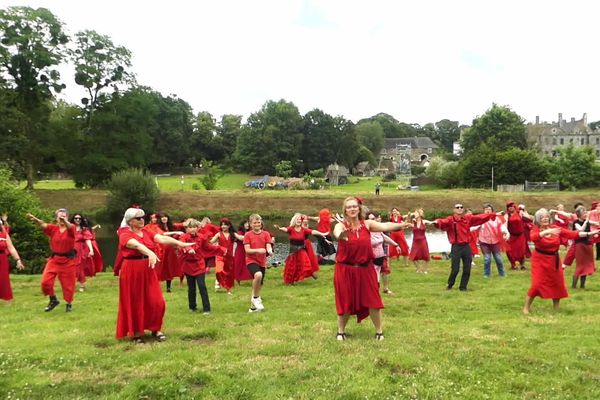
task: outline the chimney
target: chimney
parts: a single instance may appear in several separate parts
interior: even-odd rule
[[[587,113],[584,113],[583,116],[582,121],[583,119],[583,123],[586,127],[587,125]]]
[[[571,117],[571,123],[574,123],[575,122],[575,118],[573,117]]]
[[[537,116],[536,117],[536,125],[539,125],[539,118],[541,117]]]
[[[559,113],[558,116],[558,123],[559,127],[562,127],[563,120],[562,119],[562,113]]]

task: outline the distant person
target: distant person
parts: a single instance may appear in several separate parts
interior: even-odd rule
[[[160,250],[158,250],[160,255],[159,257],[160,261],[157,265],[156,273],[160,281],[166,281],[166,292],[169,293],[172,291],[172,280],[179,277],[181,280],[184,275],[177,254],[177,248],[168,242],[163,244],[159,244]],[[160,230],[158,231],[160,235],[171,237],[177,240],[183,232],[178,229],[182,228],[181,223],[177,226],[174,225],[169,215],[163,212],[164,213],[156,214],[158,220],[157,225]],[[151,228],[152,232],[156,232],[156,228]]]
[[[239,285],[241,281],[253,280],[253,276],[250,273],[246,267],[245,252],[243,241],[244,236],[250,228],[247,220],[241,222],[238,228],[236,236],[236,244],[234,260],[234,279]]]
[[[271,236],[267,231],[263,230],[262,218],[257,214],[252,214],[249,218],[249,223],[251,230],[244,235],[244,246],[246,257],[246,266],[248,270],[253,277],[252,288],[251,305],[249,311],[251,313],[263,311],[264,307],[260,294],[264,281],[266,271],[267,257],[273,254],[273,245]]]
[[[94,257],[95,255],[93,245],[92,246],[93,233],[91,229],[87,224],[87,221],[81,214],[77,213],[70,218],[70,223],[76,226],[75,244],[76,258],[76,268],[77,280],[79,283],[79,291],[83,292],[86,288],[85,284],[86,284],[87,277],[92,277],[96,275],[96,268],[94,262]]]
[[[428,264],[430,260],[430,256],[428,244],[426,236],[426,225],[430,225],[434,223],[424,219],[424,212],[422,208],[417,208],[412,215],[412,227],[413,239],[409,256],[409,260],[411,260],[415,267],[416,273],[428,274]]]
[[[525,270],[525,266],[526,250],[528,245],[525,231],[527,223],[531,223],[532,217],[523,210],[518,210],[515,201],[508,201],[506,205],[506,213],[507,229],[510,235],[509,239],[507,241],[507,256],[510,262],[512,271],[518,269]]]
[[[383,294],[393,294],[389,287],[389,276],[391,272],[387,260],[387,245],[394,247],[400,246],[392,239],[382,232],[370,232],[370,237],[374,258],[373,262],[377,275],[378,282],[383,284]],[[381,222],[381,217],[379,213],[373,212],[369,212],[367,215],[368,220],[373,220],[377,222]]]
[[[576,267],[573,274],[572,283],[572,288],[576,290],[578,281],[580,281],[580,288],[584,289],[585,287],[587,277],[593,275],[595,271],[594,249],[592,242],[589,237],[582,237],[574,239],[575,255],[575,259]],[[594,232],[590,220],[590,215],[584,206],[579,206],[575,211],[577,218],[573,223],[573,230],[579,232]]]
[[[325,238],[317,234],[317,253],[320,258],[320,262],[328,262],[330,257],[336,253],[336,249],[333,243],[331,235],[331,224],[332,220],[330,210],[326,208],[320,210],[318,218],[309,216],[308,219],[312,220],[317,222],[317,230],[322,233],[326,234]]]
[[[379,182],[378,181],[375,185],[375,195],[377,196],[381,195],[380,194],[381,183]]]
[[[56,224],[47,223],[29,213],[26,215],[30,220],[38,225],[50,239],[50,246],[52,253],[46,264],[43,272],[41,285],[43,294],[49,297],[49,302],[45,309],[46,312],[51,311],[60,304],[55,294],[54,287],[54,282],[58,277],[63,293],[63,297],[66,302],[66,312],[71,312],[76,283],[76,253],[75,248],[76,226],[68,222],[68,213],[66,209],[60,208],[54,212]]]
[[[390,237],[400,246],[396,247],[391,247],[389,253],[389,257],[398,259],[400,256],[403,257],[404,262],[404,266],[408,266],[408,257],[410,253],[408,243],[407,243],[404,231],[400,230],[401,231],[395,231],[390,233]],[[391,209],[390,222],[398,223],[402,223],[407,216],[403,216],[400,212],[398,208],[395,207]]]
[[[228,218],[221,218],[220,223],[220,232],[215,234],[210,240],[210,243],[217,245],[227,250],[226,254],[217,254],[215,262],[215,271],[216,279],[220,287],[221,288],[226,290],[228,294],[232,294],[231,290],[234,285],[235,277],[234,273],[235,267],[235,260],[234,245],[238,239],[243,241],[243,236],[237,234]]]
[[[481,225],[478,231],[478,239],[479,245],[483,254],[484,262],[483,276],[488,279],[491,275],[491,269],[492,257],[494,260],[500,277],[506,276],[501,254],[502,248],[505,244],[505,240],[510,236],[504,222],[503,216],[498,216],[495,220],[491,220]],[[484,214],[492,214],[494,211],[492,204],[484,204]]]
[[[16,249],[13,244],[9,235],[9,229],[6,229],[4,217],[0,221],[0,299],[5,301],[10,304],[13,299],[13,294],[10,279],[10,265],[8,259],[8,253],[16,260],[16,266],[18,270],[23,270],[25,267]]]

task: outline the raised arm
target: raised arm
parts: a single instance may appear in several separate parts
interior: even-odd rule
[[[32,214],[31,213],[27,213],[26,216],[29,220],[35,223],[42,229],[46,229],[46,228],[48,224],[42,220],[38,218]]]
[[[369,231],[374,232],[388,232],[402,230],[412,226],[411,224],[402,222],[403,223],[383,222],[379,222],[372,220],[364,220],[365,224],[369,230]]]

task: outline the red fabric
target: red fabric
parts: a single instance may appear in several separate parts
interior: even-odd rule
[[[262,230],[258,233],[251,231],[246,232],[243,243],[245,245],[249,244],[251,249],[257,249],[262,248],[266,249],[267,243],[271,243],[271,235],[266,231]],[[245,261],[246,265],[252,264],[256,264],[262,267],[266,267],[267,261],[267,254],[245,254]]]
[[[534,297],[539,296],[543,298],[559,299],[568,297],[568,293],[565,286],[563,270],[560,266],[561,262],[559,256],[544,254],[534,250],[531,260],[531,285],[527,294],[530,297]],[[548,236],[543,238],[539,235],[540,229],[536,225],[531,232],[531,238],[535,245],[535,248],[546,252],[557,253],[560,246],[560,236],[571,239],[578,237],[578,233],[562,228],[559,236]]]
[[[96,236],[94,232],[92,232],[93,236],[92,241],[92,246],[94,251],[94,255],[93,260],[95,272],[96,273],[102,272],[104,268],[104,262],[102,254],[100,251],[98,244],[96,240]]]
[[[306,250],[302,249],[292,253],[290,253],[286,259],[283,274],[283,278],[284,284],[292,284],[300,281],[307,277],[306,274],[308,270],[310,276],[310,272],[312,268],[311,263]]]
[[[75,259],[69,259],[65,257],[50,257],[47,262],[42,275],[41,286],[43,294],[47,296],[55,295],[54,284],[56,278],[58,277],[63,293],[63,298],[68,303],[73,303],[76,281],[76,263]],[[59,259],[64,259],[68,260],[68,262],[60,262]]]
[[[576,267],[574,273],[575,277],[592,275],[596,271],[593,244],[579,243],[574,243],[575,253],[575,257]]]
[[[147,259],[132,260],[123,258],[119,278],[119,304],[116,329],[116,338],[131,337],[143,334],[144,330],[157,331],[161,330],[165,311],[165,303],[156,274],[149,266]],[[120,230],[119,241],[119,251],[123,257],[132,256],[139,256],[141,253],[134,249],[125,248],[126,243],[133,238],[152,250],[156,247],[153,233],[148,231],[143,232],[143,236],[139,236],[129,229]]]
[[[413,224],[413,240],[409,257],[410,260],[415,261],[421,260],[426,261],[430,261],[430,255],[428,247],[428,243],[426,237],[426,229],[425,224],[422,223],[420,228]]]
[[[114,276],[118,276],[122,265],[123,257],[118,245],[118,247],[117,252],[114,263],[113,268],[113,274]],[[128,227],[119,227],[116,232],[118,239],[123,231],[131,229]]]
[[[406,240],[404,231],[400,230],[401,231],[395,231],[390,233],[390,238],[398,244],[400,248],[400,254],[395,247],[390,247],[389,252],[389,256],[398,258],[400,256],[408,256],[410,252],[409,251],[409,247]],[[399,223],[403,221],[402,215],[393,215],[389,218],[391,222]]]
[[[391,270],[389,266],[389,259],[388,257],[384,257],[383,263],[381,267],[381,274],[383,274],[387,275],[391,274]]]
[[[179,258],[184,274],[194,276],[205,274],[206,270],[205,260],[207,252],[214,253],[221,255],[225,252],[225,248],[213,245],[209,243],[206,237],[199,233],[195,235],[187,233],[180,237],[180,240],[187,243],[194,243],[193,246],[180,249],[180,254]],[[192,248],[196,252],[193,254],[189,253]]]
[[[311,267],[310,270],[305,273],[306,277],[312,276],[317,272],[320,270],[320,269],[317,256],[314,250],[312,243],[309,239],[305,239],[305,245],[308,257],[309,257]]]
[[[369,231],[363,224],[356,232],[349,232],[348,240],[339,240],[334,275],[334,283],[337,315],[357,315],[358,323],[369,315],[369,308],[380,309],[384,307],[379,292],[379,284],[377,280],[377,274],[372,264],[373,256]],[[353,266],[359,264],[368,266]]]
[[[324,213],[326,212],[321,211],[319,215],[319,219],[317,227],[318,232],[327,233],[331,231],[331,218],[329,212]]]
[[[50,238],[50,247],[52,252],[57,253],[68,253],[74,250],[76,230],[76,226],[72,223],[70,229],[65,229],[61,232],[59,225],[53,224],[47,224],[46,228],[42,231]],[[56,261],[60,263],[68,261],[68,257],[62,256],[55,256]]]
[[[234,248],[235,238],[233,233],[229,234],[228,238],[223,232],[219,232],[219,239],[218,243],[220,247],[227,250],[227,254],[216,256],[215,264],[216,277],[221,287],[227,290],[231,289],[234,285],[234,259],[235,261]]]
[[[495,219],[496,215],[494,214],[472,214],[470,215],[464,215],[460,218],[454,215],[452,215],[446,218],[442,218],[435,220],[435,226],[439,229],[444,230],[447,234],[448,239],[451,244],[465,244],[470,243],[471,239],[470,227],[480,225],[491,219]]]
[[[575,244],[573,243],[567,248],[567,252],[563,261],[563,265],[571,266],[574,261],[575,261],[576,251]],[[561,243],[562,245],[562,241],[561,239]]]
[[[158,246],[160,249],[160,253],[162,256],[161,260],[160,265],[155,272],[160,281],[172,280],[177,277],[183,277],[183,271],[182,266],[178,257],[178,250],[176,246],[172,245],[165,245],[161,244]]]
[[[478,231],[471,231],[470,234],[470,240],[469,245],[473,256],[474,255],[479,254],[479,250],[477,244],[479,233]]]
[[[513,269],[518,261],[522,265],[525,259],[528,245],[525,234],[525,226],[526,220],[518,213],[514,213],[508,216],[507,227],[510,237],[506,243],[507,247],[507,256]]]
[[[10,265],[8,259],[8,251],[7,244],[6,240],[0,240],[0,299],[2,300],[9,301],[13,299],[13,293],[12,291],[9,273],[10,273]],[[0,231],[0,239],[7,239],[8,235],[6,231]]]
[[[220,232],[220,227],[216,225],[207,223],[199,230],[199,234],[204,235],[209,241],[213,237]],[[206,259],[214,257],[221,254],[217,248],[213,250],[207,250],[204,252],[204,256]]]
[[[254,279],[246,267],[246,256],[243,241],[236,240],[236,246],[234,260],[234,277],[235,281],[239,282],[247,280],[251,280]],[[245,234],[243,231],[239,231],[238,234],[243,236]]]
[[[567,218],[557,214],[555,214],[554,217],[555,225],[556,225],[562,228],[568,229],[570,224],[573,220],[574,219]],[[568,240],[564,238],[561,238],[561,245],[565,246],[566,248],[568,245]]]
[[[89,249],[86,240],[92,240],[93,236],[91,230],[87,229],[77,229],[75,236],[76,264],[77,265],[76,269],[77,279],[79,283],[85,283],[87,277],[93,277],[96,273],[96,267],[93,258],[89,256]]]

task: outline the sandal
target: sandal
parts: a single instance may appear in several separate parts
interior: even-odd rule
[[[163,332],[159,331],[155,331],[157,332],[153,332],[152,335],[158,340],[156,341],[163,342],[167,340],[166,336]]]
[[[133,343],[138,344],[143,344],[144,342],[143,338],[141,337],[133,337],[132,339]]]
[[[347,334],[343,333],[338,332],[336,336],[336,340],[341,341],[345,341],[346,339],[346,335]]]
[[[379,333],[376,333],[375,336],[375,340],[379,341],[383,341],[384,340],[384,336],[383,332]]]
[[[384,289],[383,292],[385,294],[393,294],[393,292],[389,289]]]

